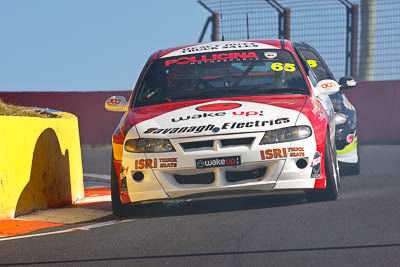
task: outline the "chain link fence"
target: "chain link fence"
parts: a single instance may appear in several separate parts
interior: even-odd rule
[[[369,68],[373,68],[372,73],[374,80],[400,80],[400,0],[376,0],[375,12],[374,16],[375,24],[374,32],[375,36],[373,44],[370,48],[373,55],[373,63]],[[361,39],[361,45],[360,47],[362,50],[363,44],[362,42],[371,42],[371,40],[365,40]],[[360,12],[366,12],[362,8]],[[362,55],[361,50],[359,55]],[[371,25],[372,21],[369,22]]]
[[[355,56],[360,74],[360,80],[399,80],[400,74],[400,0],[348,0],[351,4],[360,5],[358,16],[357,56]],[[275,0],[281,7],[290,9],[290,39],[296,41],[304,41],[317,49],[330,67],[336,78],[340,78],[346,74],[346,37],[348,33],[346,19],[346,6],[338,0]],[[242,39],[260,39],[279,38],[279,29],[278,25],[279,13],[267,0],[203,0],[203,2],[215,12],[223,13],[219,25],[219,41],[223,36],[225,40]],[[365,7],[369,4],[369,9]]]

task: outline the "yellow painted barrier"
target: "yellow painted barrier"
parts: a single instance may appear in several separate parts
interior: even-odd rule
[[[43,209],[62,206],[66,204],[70,204],[84,198],[83,176],[78,121],[74,115],[58,111],[59,118],[40,118],[30,117],[0,116],[0,220],[12,218],[18,215],[28,213],[37,209]]]

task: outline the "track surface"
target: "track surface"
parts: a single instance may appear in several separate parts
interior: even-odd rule
[[[400,146],[361,146],[362,167],[360,175],[342,177],[342,191],[339,200],[325,203],[306,203],[301,195],[229,198],[175,203],[156,207],[140,218],[132,218],[118,224],[106,226],[89,230],[0,242],[0,266],[32,264],[68,266],[84,265],[99,266],[113,265],[158,266],[354,266],[400,266],[400,260]],[[93,149],[83,151],[85,171],[90,168],[93,173],[97,167],[101,170],[108,162],[110,150]],[[103,220],[113,220],[117,218],[111,217]]]

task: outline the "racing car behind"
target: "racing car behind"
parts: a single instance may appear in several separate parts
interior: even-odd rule
[[[357,116],[355,108],[347,98],[343,91],[354,87],[357,85],[356,81],[351,77],[342,77],[339,79],[340,91],[330,95],[331,100],[335,110],[336,130],[336,136],[337,156],[339,163],[341,175],[355,175],[360,173],[360,159],[358,147]],[[335,80],[335,77],[319,53],[311,46],[303,42],[293,42],[300,55],[302,55],[314,72],[318,81],[329,79]]]

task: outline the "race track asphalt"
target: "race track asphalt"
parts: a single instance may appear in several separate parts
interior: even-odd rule
[[[362,163],[360,176],[342,176],[342,191],[339,199],[335,201],[316,203],[306,203],[302,194],[278,196],[258,196],[177,202],[154,207],[141,217],[124,219],[120,223],[87,230],[13,240],[0,241],[0,266],[21,265],[78,266],[213,266],[400,266],[400,145],[365,145],[360,147]],[[89,149],[83,151],[85,172],[106,173],[110,153],[109,149]],[[111,216],[102,221],[112,221],[118,219]]]

